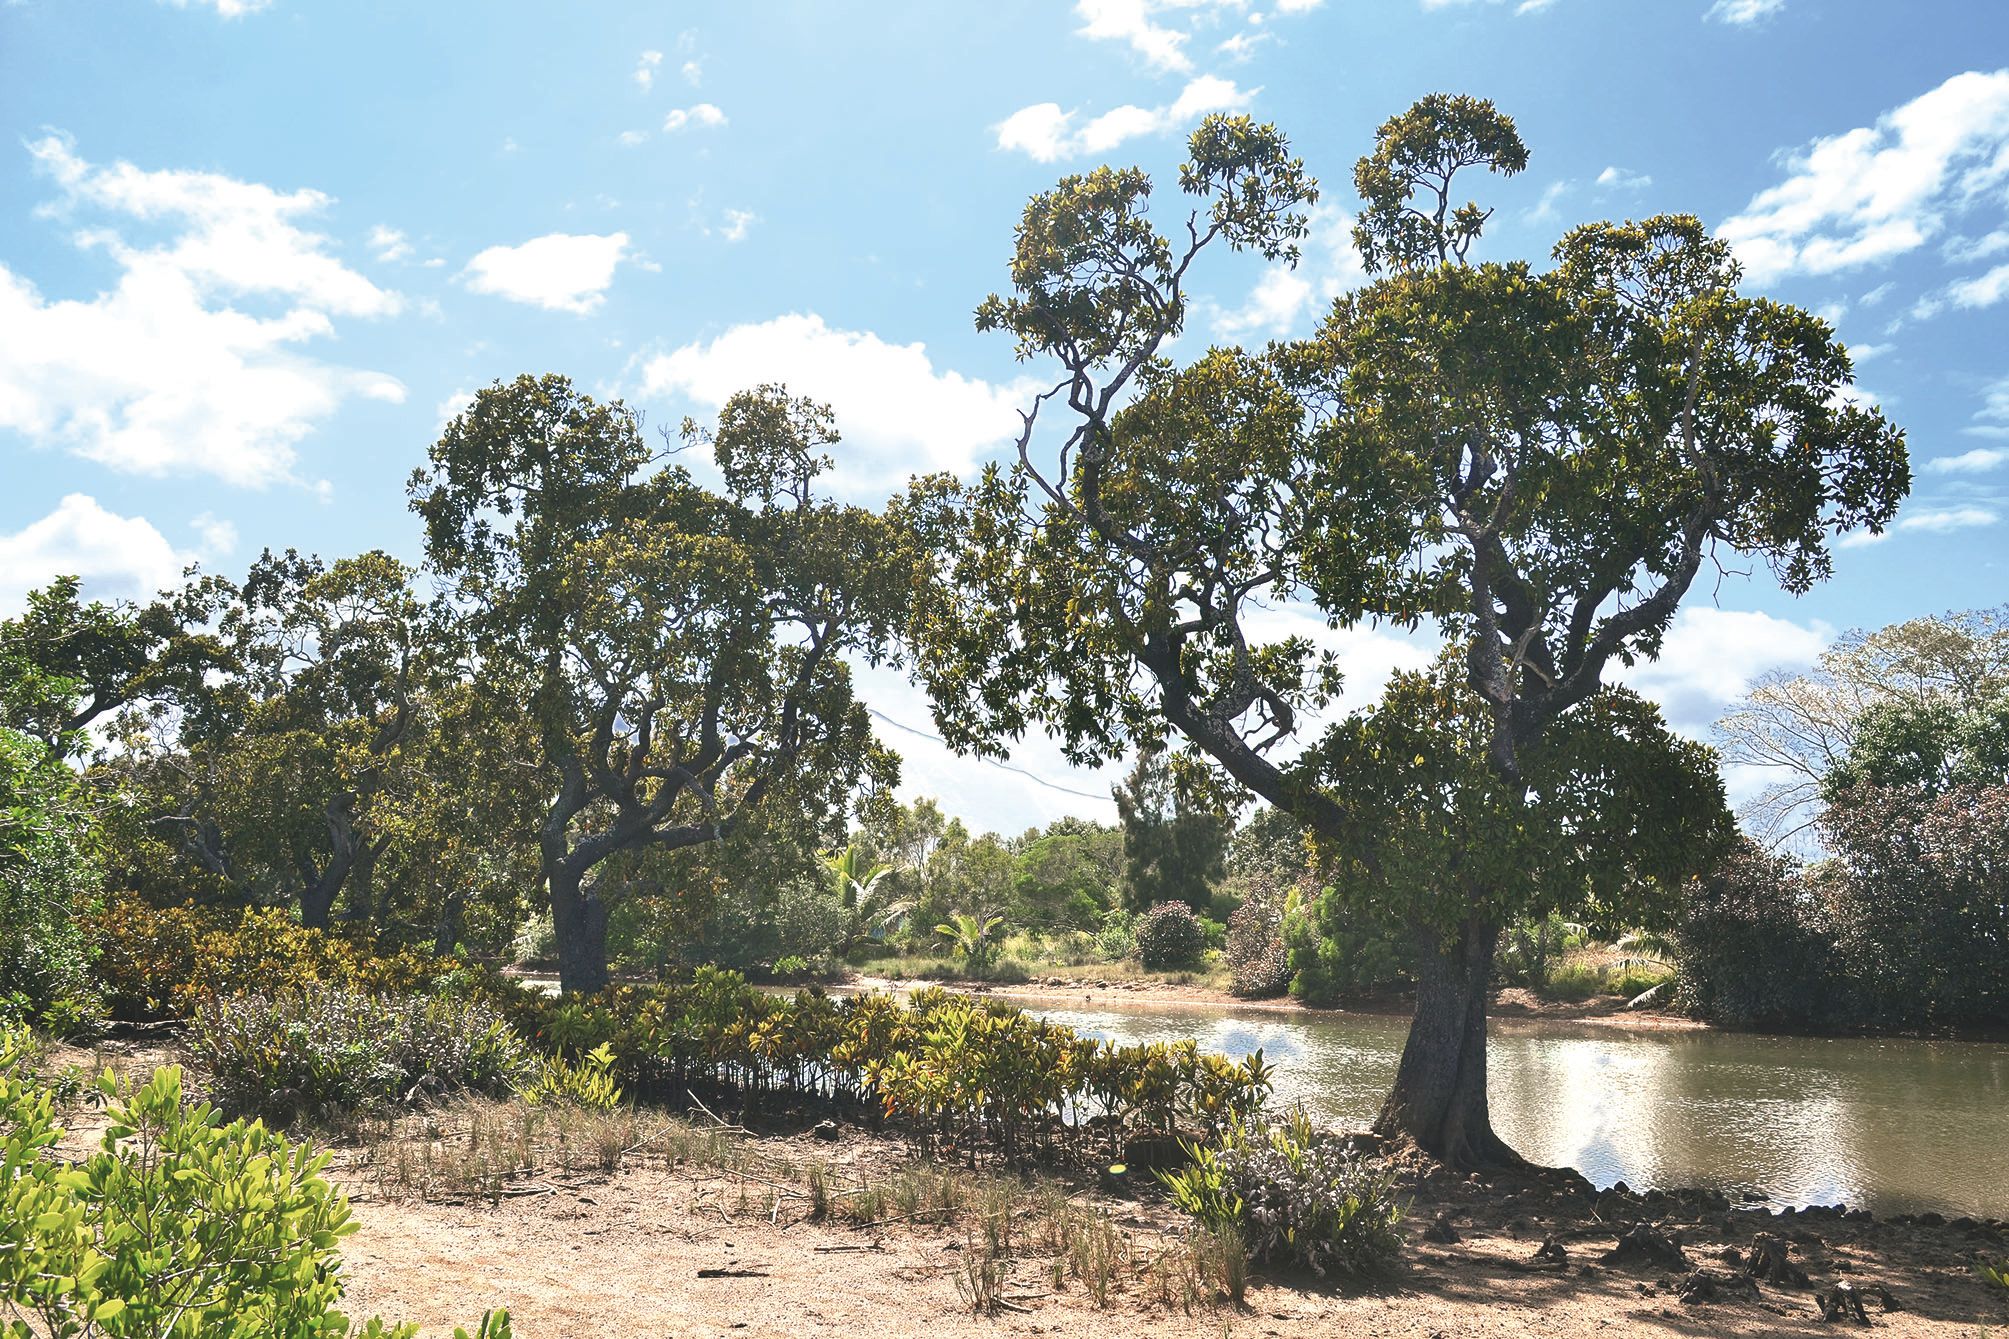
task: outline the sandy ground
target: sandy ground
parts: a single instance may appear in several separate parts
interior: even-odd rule
[[[1406,1251],[1399,1274],[1374,1289],[1346,1291],[1309,1279],[1256,1272],[1243,1306],[1217,1301],[1189,1310],[1167,1301],[1140,1270],[1128,1274],[1102,1309],[1075,1278],[1056,1286],[1052,1258],[1022,1239],[1005,1270],[1005,1311],[976,1315],[956,1287],[971,1228],[905,1220],[863,1226],[809,1220],[806,1196],[771,1192],[793,1173],[743,1174],[698,1165],[633,1164],[612,1175],[545,1172],[515,1183],[504,1200],[423,1201],[393,1193],[356,1165],[356,1150],[338,1145],[331,1174],[349,1190],[360,1230],[342,1246],[349,1315],[418,1321],[424,1334],[444,1336],[505,1305],[522,1337],[866,1335],[867,1339],[1017,1335],[1372,1336],[1455,1339],[1471,1336],[1743,1336],[1824,1333],[1812,1297],[1842,1279],[1888,1288],[1902,1309],[1869,1308],[1869,1328],[1895,1336],[2009,1339],[2009,1292],[1982,1283],[1973,1264],[2009,1259],[2004,1223],[1879,1221],[1822,1209],[1773,1216],[1698,1195],[1597,1193],[1572,1173],[1515,1173],[1464,1179],[1417,1161],[1404,1169]],[[746,1136],[755,1167],[825,1162],[854,1180],[882,1175],[917,1156],[907,1142],[846,1127],[834,1143],[791,1129]],[[1120,1200],[1090,1189],[1075,1196],[1112,1214],[1137,1262],[1174,1248],[1185,1221],[1155,1196]],[[1739,1284],[1725,1248],[1747,1249],[1760,1230],[1786,1236],[1810,1287]],[[1625,1227],[1645,1221],[1681,1244],[1686,1265],[1601,1264]],[[176,1058],[172,1041],[148,1039],[52,1056],[51,1062],[111,1063],[137,1075]],[[67,1113],[69,1157],[94,1143],[103,1118],[88,1109]],[[1719,1300],[1681,1301],[1677,1288],[1698,1268],[1723,1283]],[[1540,1264],[1535,1253],[1551,1235],[1566,1253],[1561,1264]],[[1461,1239],[1448,1245],[1424,1237],[1441,1217]]]
[[[1307,1335],[1416,1336],[1802,1335],[1822,1331],[1808,1290],[1765,1286],[1729,1300],[1686,1304],[1673,1295],[1680,1271],[1595,1265],[1616,1233],[1575,1213],[1566,1219],[1481,1187],[1441,1196],[1464,1240],[1435,1246],[1419,1238],[1434,1215],[1411,1218],[1405,1271],[1383,1289],[1349,1294],[1308,1280],[1257,1279],[1240,1308],[1221,1303],[1184,1313],[1135,1280],[1099,1310],[1076,1281],[1056,1290],[1046,1258],[1026,1253],[1013,1262],[1003,1293],[1016,1310],[976,1316],[954,1286],[964,1242],[949,1229],[897,1224],[871,1230],[802,1221],[786,1206],[772,1221],[759,1199],[743,1208],[729,1176],[644,1169],[522,1196],[496,1207],[361,1200],[355,1207],[363,1228],[344,1245],[353,1313],[406,1317],[441,1335],[493,1305],[509,1306],[521,1336],[860,1335],[889,1339],[978,1335]],[[1794,1255],[1822,1286],[1844,1276],[1889,1288],[1904,1309],[1886,1313],[1872,1302],[1870,1327],[1893,1336],[1980,1336],[2009,1323],[2009,1294],[1989,1294],[1964,1259],[1984,1238],[1964,1231],[1821,1222],[1804,1225]],[[1732,1271],[1710,1258],[1718,1247],[1772,1224],[1739,1212],[1681,1231],[1689,1257],[1725,1277]],[[1145,1209],[1122,1219],[1141,1255],[1163,1248],[1161,1215]],[[1570,1264],[1555,1272],[1531,1268],[1532,1253],[1551,1230],[1564,1240]],[[700,1270],[741,1271],[703,1278]]]

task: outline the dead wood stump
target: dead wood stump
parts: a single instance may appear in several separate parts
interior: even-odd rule
[[[1790,1244],[1783,1238],[1773,1233],[1761,1232],[1754,1235],[1749,1255],[1745,1263],[1745,1272],[1749,1277],[1780,1286],[1802,1288],[1810,1286],[1810,1279],[1804,1270],[1790,1259]]]
[[[1610,1266],[1644,1266],[1656,1268],[1688,1270],[1693,1267],[1676,1239],[1663,1234],[1653,1225],[1640,1222],[1619,1237],[1615,1246],[1601,1257],[1601,1263]]]

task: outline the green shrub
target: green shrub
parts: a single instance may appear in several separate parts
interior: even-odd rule
[[[533,1104],[567,1104],[593,1110],[610,1110],[619,1105],[623,1094],[612,1078],[613,1050],[610,1044],[603,1043],[586,1054],[575,1064],[560,1055],[538,1061],[535,1080],[521,1088],[522,1095]]]
[[[1151,970],[1168,970],[1194,967],[1206,945],[1204,924],[1184,902],[1164,902],[1154,906],[1137,920],[1134,933],[1137,947],[1143,966]]]
[[[96,967],[112,1012],[121,1019],[188,1017],[206,1000],[241,992],[298,992],[327,987],[390,993],[423,993],[450,983],[456,991],[502,1007],[525,991],[493,970],[410,952],[378,954],[368,945],[300,926],[287,911],[275,909],[158,908],[123,897],[92,918],[89,926],[98,951]]]
[[[1855,991],[1835,950],[1832,920],[1815,883],[1785,861],[1746,841],[1701,879],[1687,884],[1673,935],[1680,969],[1677,1003],[1686,1011],[1723,1026],[1786,1029],[1822,1029],[1845,1025],[1860,1014]]]
[[[1229,1123],[1216,1146],[1188,1145],[1189,1166],[1159,1175],[1177,1206],[1214,1231],[1237,1230],[1255,1260],[1302,1266],[1322,1276],[1359,1277],[1387,1273],[1399,1255],[1401,1207],[1394,1198],[1392,1172],[1368,1162],[1336,1140],[1316,1135],[1302,1112],[1268,1124]]]
[[[1312,898],[1293,898],[1283,920],[1283,935],[1292,975],[1290,992],[1311,1006],[1329,1006],[1347,998],[1396,986],[1406,979],[1415,959],[1411,939],[1397,928],[1367,912],[1335,888],[1326,888]]]
[[[1635,966],[1612,970],[1605,978],[1603,988],[1607,993],[1629,1000],[1673,980],[1676,974],[1671,970]]]
[[[1601,991],[1605,984],[1605,974],[1599,968],[1577,963],[1565,963],[1550,967],[1541,989],[1551,998],[1573,1002],[1582,1001]]]
[[[195,1053],[211,1077],[213,1095],[231,1110],[267,1115],[282,1122],[297,1114],[347,1108],[381,1108],[451,1091],[506,1093],[526,1071],[529,1053],[520,1037],[493,1011],[479,1003],[447,996],[393,996],[335,988],[310,993],[244,994],[213,1000],[198,1008],[191,1035]]]
[[[29,1075],[26,1033],[0,1030],[0,1311],[7,1319],[4,1334],[62,1339],[266,1339],[270,1336],[365,1336],[369,1339],[409,1339],[417,1329],[372,1320],[354,1330],[337,1308],[343,1291],[336,1242],[354,1230],[347,1202],[320,1176],[328,1158],[245,1120],[221,1125],[211,1107],[184,1101],[179,1068],[163,1068],[137,1089],[121,1089],[108,1075],[99,1082],[111,1116],[98,1151],[71,1165],[48,1156],[62,1133],[54,1124],[52,1094]],[[508,1316],[496,1312],[481,1323],[483,1339],[509,1339]]]
[[[1114,908],[1103,916],[1100,928],[1095,935],[1096,950],[1103,960],[1113,962],[1123,960],[1137,950],[1134,932],[1135,917],[1125,909]]]
[[[89,819],[74,775],[43,745],[11,730],[0,727],[0,984],[0,1010],[30,1018],[47,1031],[63,1033],[87,1030],[98,1020],[102,1003],[91,973],[89,946],[78,919],[100,895],[103,879],[92,851]]]

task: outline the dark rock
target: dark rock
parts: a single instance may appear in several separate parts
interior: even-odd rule
[[[1533,1259],[1540,1264],[1560,1269],[1566,1269],[1569,1261],[1568,1251],[1555,1234],[1548,1234],[1534,1253]]]
[[[835,1121],[827,1119],[817,1123],[812,1129],[812,1133],[815,1138],[828,1141],[833,1141],[839,1138],[839,1128]]]
[[[1928,1227],[1940,1227],[1945,1225],[1947,1221],[1944,1216],[1936,1212],[1929,1211],[1918,1215],[1916,1221],[1919,1226]]]

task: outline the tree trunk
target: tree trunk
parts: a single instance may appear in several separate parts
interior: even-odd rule
[[[583,886],[582,874],[564,866],[546,870],[559,960],[561,989],[564,994],[597,993],[609,985],[606,944],[607,912],[604,902],[592,891]]]
[[[1375,1124],[1377,1134],[1406,1137],[1450,1166],[1460,1169],[1518,1164],[1523,1160],[1492,1131],[1488,1106],[1485,1033],[1488,990],[1500,928],[1492,922],[1468,918],[1453,936],[1419,928],[1416,1008],[1393,1088]]]

